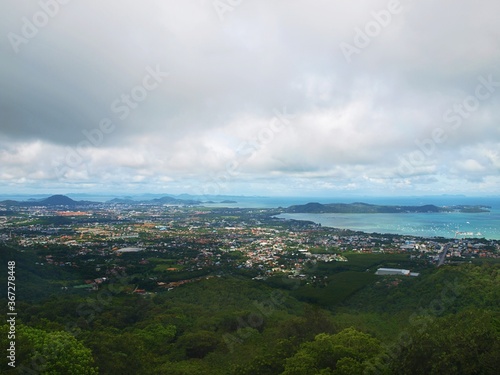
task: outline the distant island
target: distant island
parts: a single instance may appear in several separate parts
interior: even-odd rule
[[[346,213],[353,214],[360,213],[364,214],[369,213],[441,213],[451,212],[472,213],[485,213],[490,212],[491,207],[483,205],[468,205],[438,206],[429,204],[420,206],[378,205],[360,202],[350,203],[335,203],[323,204],[315,202],[311,202],[303,205],[293,205],[285,209],[280,208],[281,212],[288,213]],[[25,201],[5,200],[0,202],[0,206],[4,208],[19,207],[62,207],[74,209],[78,207],[111,206],[131,206],[135,205],[150,206],[198,206],[204,203],[217,203],[214,201],[208,201],[204,202],[194,199],[182,199],[170,196],[164,196],[160,198],[135,200],[128,197],[111,199],[105,202],[97,202],[84,200],[76,201],[65,195],[53,195],[46,198],[38,199],[29,199]],[[229,199],[219,201],[223,204],[235,204],[239,202]]]
[[[104,203],[87,201],[76,201],[65,195],[54,195],[43,199],[30,199],[27,201],[20,201],[10,200],[0,201],[0,205],[11,207],[9,206],[28,207],[32,206],[49,207],[60,206],[69,207],[98,205],[102,205]],[[148,200],[135,200],[128,198],[115,198],[106,202],[104,204],[115,205],[134,205],[138,204],[145,205],[199,205],[203,202],[197,200],[189,199],[180,199],[169,196],[164,196],[164,197]]]
[[[323,204],[315,202],[311,202],[303,205],[294,205],[285,209],[285,213],[351,213],[353,214],[360,213],[434,213],[451,212],[474,213],[479,213],[490,212],[489,207],[485,206],[463,205],[440,207],[433,205],[411,206],[402,206],[376,205],[358,202],[348,204],[344,203],[337,203]]]
[[[1,201],[0,204],[6,206],[18,206],[22,207],[37,206],[49,207],[50,206],[64,206],[71,207],[89,205],[97,204],[97,202],[85,201],[76,201],[64,195],[53,195],[43,199],[30,199],[27,201],[21,201],[9,200]]]

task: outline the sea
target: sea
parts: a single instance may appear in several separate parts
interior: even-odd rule
[[[219,203],[207,204],[207,206],[258,208],[276,208],[311,202],[326,203],[348,203],[359,202],[383,205],[398,205],[419,206],[429,204],[440,206],[467,205],[482,205],[490,207],[490,212],[480,213],[462,213],[458,212],[442,213],[358,214],[339,214],[327,213],[323,214],[305,213],[287,213],[276,216],[280,218],[310,221],[328,227],[347,229],[369,233],[385,233],[426,237],[463,238],[483,238],[493,240],[500,240],[500,197],[431,196],[430,196],[428,197],[358,197],[326,198],[304,197],[300,198],[292,197],[235,197],[236,203]]]
[[[438,206],[469,205],[484,205],[490,207],[490,212],[482,213],[412,213],[390,214],[281,214],[276,217],[288,219],[305,220],[320,224],[323,226],[354,230],[369,233],[385,233],[426,237],[462,238],[464,237],[500,240],[500,196],[488,197],[471,197],[459,195],[422,196],[404,197],[375,197],[371,196],[291,197],[239,196],[188,196],[165,194],[149,194],[142,196],[132,196],[133,199],[151,199],[169,195],[180,198],[199,199],[206,202],[208,199],[214,203],[202,203],[208,207],[272,208],[287,207],[312,202],[325,203],[350,203],[359,202],[382,205],[399,205],[418,206],[430,204]],[[117,196],[92,195],[88,194],[67,194],[75,200],[87,200],[104,202]],[[1,196],[0,200],[9,199],[26,200],[31,197],[21,196]],[[30,198],[43,198],[49,195],[39,195]],[[221,203],[224,201],[232,201],[236,203]]]

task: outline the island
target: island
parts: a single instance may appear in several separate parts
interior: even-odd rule
[[[371,213],[431,213],[450,212],[477,213],[490,212],[488,206],[472,205],[462,205],[441,207],[433,205],[411,206],[376,205],[359,202],[351,203],[337,203],[323,204],[315,202],[311,202],[303,205],[293,205],[285,209],[284,212],[289,213],[347,213],[351,214],[364,213],[362,214]]]

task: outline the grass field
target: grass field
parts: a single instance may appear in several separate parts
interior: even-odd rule
[[[157,258],[148,258],[147,260],[151,263],[167,263],[172,264],[178,261],[177,260],[177,259],[158,258]]]
[[[358,267],[362,270],[385,266],[386,267],[402,267],[410,263],[410,256],[406,254],[364,254],[354,253],[352,254],[346,254],[345,256],[348,260],[348,264],[353,267]]]
[[[185,268],[183,267],[185,266],[177,264],[177,259],[152,258],[150,258],[147,260],[151,263],[156,265],[154,269],[152,270],[155,272],[169,272],[172,270],[168,270],[174,268],[179,271]]]
[[[326,285],[305,285],[292,292],[294,296],[301,300],[321,305],[325,307],[331,307],[341,303],[361,289],[374,282],[377,277],[374,273],[380,267],[403,268],[412,269],[412,262],[408,254],[375,254],[343,253],[349,262],[318,262],[305,273],[312,275],[316,275],[320,280],[324,278]]]
[[[297,298],[301,300],[321,305],[325,307],[331,307],[346,300],[350,296],[374,281],[376,277],[372,272],[363,272],[347,271],[332,275],[327,279],[328,285],[324,287],[315,287],[310,285],[302,286],[292,293]]]
[[[163,272],[165,271],[169,272],[173,272],[172,268],[173,269],[175,269],[177,271],[184,269],[184,266],[175,264],[158,264],[154,269],[153,271],[156,272]]]
[[[377,268],[381,267],[400,268],[407,268],[411,269],[413,263],[410,259],[409,255],[405,254],[363,254],[355,253],[347,254],[343,254],[348,260],[348,262],[328,262],[330,263],[319,262],[310,273],[321,276],[328,276],[336,273],[349,271],[364,272],[367,270],[370,272],[375,272]]]
[[[480,265],[483,264],[499,264],[500,262],[500,258],[477,258],[472,260],[472,263]]]

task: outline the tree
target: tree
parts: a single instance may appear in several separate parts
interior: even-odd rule
[[[383,351],[379,341],[367,334],[358,331],[353,328],[348,328],[334,335],[322,333],[316,336],[314,341],[302,344],[296,354],[286,360],[285,371],[281,374],[286,375],[293,375],[338,374],[355,374],[362,373],[376,357],[381,355]]]
[[[176,327],[173,325],[163,325],[159,323],[153,323],[141,330],[136,330],[134,333],[137,337],[144,341],[147,350],[152,351],[159,353],[163,353],[167,347],[168,349],[168,344],[174,340],[176,333]]]
[[[184,349],[187,357],[190,358],[203,358],[209,353],[213,351],[218,347],[221,342],[220,338],[214,333],[209,331],[204,330],[200,330],[192,333],[187,333],[179,339],[179,346]]]
[[[438,374],[443,375],[450,374],[497,374],[500,367],[500,325],[497,314],[474,309],[437,319],[424,327],[419,326],[415,327],[406,346],[402,348],[398,357],[393,364],[393,371],[399,374]]]
[[[37,373],[43,375],[73,374],[76,375],[97,375],[99,370],[95,367],[91,351],[69,333],[62,331],[49,332],[19,324],[16,326],[16,346],[21,350],[16,353],[16,368],[23,373]],[[2,330],[6,330],[4,325]]]

